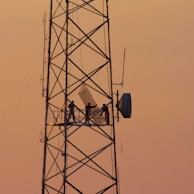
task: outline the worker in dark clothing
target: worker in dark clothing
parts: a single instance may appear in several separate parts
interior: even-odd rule
[[[109,113],[108,106],[105,104],[104,103],[102,107],[102,111],[100,115],[101,117],[104,112],[105,114],[105,119],[108,126],[110,122],[109,119]]]
[[[85,108],[85,112],[86,110],[85,115],[85,123],[89,123],[90,117],[91,108],[95,108],[97,105],[92,106],[90,105],[92,104],[88,103]]]
[[[74,123],[75,121],[75,117],[74,110],[75,104],[74,106],[74,101],[70,101],[72,102],[68,105],[69,111],[68,122],[72,116],[73,118]]]

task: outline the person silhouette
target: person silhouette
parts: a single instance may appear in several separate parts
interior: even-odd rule
[[[109,113],[108,106],[105,104],[104,103],[102,107],[102,111],[100,115],[101,117],[104,112],[105,114],[105,119],[108,126],[110,122],[109,119]]]
[[[90,103],[90,101],[85,107],[85,112],[86,110],[85,115],[85,123],[89,123],[90,117],[91,109],[96,107],[97,105],[92,106]]]
[[[74,101],[70,101],[72,102],[68,105],[69,111],[69,115],[67,120],[68,120],[69,123],[70,118],[73,117],[73,121],[75,122],[75,117],[74,108],[75,106]]]

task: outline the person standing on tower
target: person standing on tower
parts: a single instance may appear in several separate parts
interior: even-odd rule
[[[110,122],[109,119],[110,121],[109,117],[109,113],[108,106],[105,104],[104,103],[102,107],[102,111],[100,115],[101,117],[104,112],[105,114],[105,119],[108,126]]]
[[[70,101],[72,102],[68,105],[69,111],[69,115],[67,120],[69,123],[69,121],[72,115],[73,119],[74,123],[75,122],[75,118],[74,109],[75,106],[74,101]]]
[[[85,123],[89,123],[90,118],[91,108],[95,108],[97,105],[92,106],[90,103],[90,102],[86,105],[85,109],[86,113],[85,111]]]

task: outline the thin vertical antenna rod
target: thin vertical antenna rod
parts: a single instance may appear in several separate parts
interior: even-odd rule
[[[48,194],[46,187],[46,181],[45,181],[47,178],[47,161],[48,143],[48,132],[49,114],[49,89],[50,71],[50,63],[51,39],[52,29],[51,31],[52,17],[52,0],[50,0],[50,13],[49,30],[49,37],[48,50],[48,54],[47,77],[46,89],[45,106],[45,118],[44,133],[44,137],[43,142],[44,140],[43,155],[43,160],[42,177],[42,191],[41,189],[42,194]]]
[[[126,51],[126,47],[124,47],[123,60],[122,69],[122,73],[121,82],[117,83],[113,83],[113,85],[121,85],[123,88],[124,83],[124,79],[125,65]]]
[[[43,19],[44,36],[43,39],[44,39],[43,46],[43,61],[42,76],[41,80],[42,82],[42,97],[46,96],[45,95],[45,73],[46,59],[46,44],[47,40],[46,29],[46,11]]]
[[[123,61],[123,67],[122,78],[121,85],[123,88],[124,81],[124,77],[125,65],[125,61],[126,51],[126,47],[124,47]]]

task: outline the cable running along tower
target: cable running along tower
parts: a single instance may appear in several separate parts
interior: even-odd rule
[[[46,87],[46,102],[45,123],[44,136],[43,140],[44,144],[43,170],[42,175],[42,194],[100,194],[104,193],[109,194],[118,194],[119,192],[116,154],[114,112],[115,104],[113,98],[112,70],[110,44],[110,32],[109,23],[108,0],[50,0],[50,12],[48,41],[47,72],[45,76],[47,80]]]

